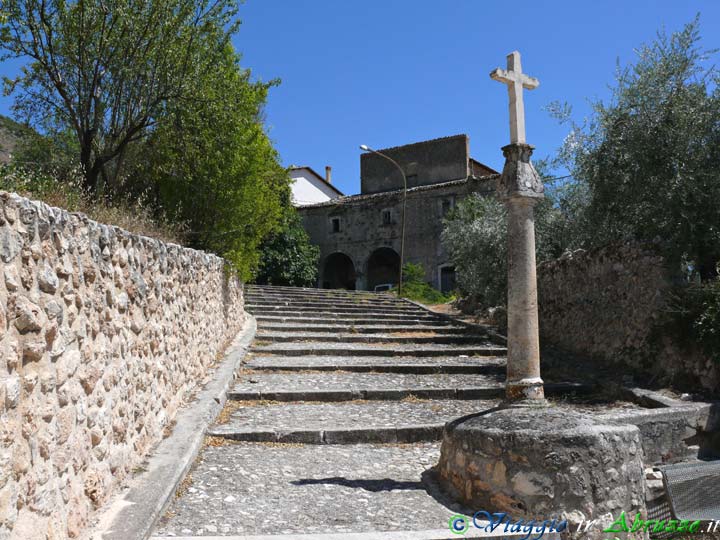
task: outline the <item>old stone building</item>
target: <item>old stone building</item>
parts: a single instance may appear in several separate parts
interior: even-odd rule
[[[323,288],[339,288],[377,290],[397,283],[399,274],[403,193],[403,179],[398,169],[387,160],[373,153],[361,154],[361,193],[310,205],[303,205],[298,208],[312,243],[320,247],[321,253],[318,285]],[[439,290],[448,291],[454,287],[455,271],[441,242],[443,219],[459,200],[474,192],[492,192],[498,172],[470,158],[468,135],[457,135],[380,150],[399,164],[405,173],[408,185],[406,208],[405,261],[422,264],[426,272],[426,280]]]

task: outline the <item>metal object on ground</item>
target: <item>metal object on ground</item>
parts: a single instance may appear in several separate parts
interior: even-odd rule
[[[673,517],[680,520],[696,520],[709,521],[720,520],[720,461],[713,461],[709,462],[701,462],[683,463],[659,467],[662,474],[668,500]]]

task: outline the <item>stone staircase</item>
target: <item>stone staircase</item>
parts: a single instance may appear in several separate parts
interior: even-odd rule
[[[230,538],[398,538],[457,538],[448,528],[448,518],[464,510],[445,498],[435,484],[430,470],[437,462],[443,426],[447,421],[494,407],[502,393],[506,351],[502,341],[481,327],[462,324],[387,294],[363,292],[260,286],[247,286],[245,308],[257,318],[258,328],[255,342],[228,396],[228,403],[216,423],[208,431],[208,443],[170,509],[157,528],[155,536],[196,537],[220,535]],[[484,537],[471,526],[465,537]]]
[[[502,392],[505,347],[494,343],[486,330],[455,323],[416,305],[387,294],[280,287],[250,286],[246,294],[246,309],[258,319],[258,331],[251,356],[229,396],[231,400],[279,402],[283,405],[244,408],[228,422],[213,427],[209,434],[237,440],[318,444],[422,442],[439,440],[444,424],[449,420],[478,410],[476,400],[498,398]]]

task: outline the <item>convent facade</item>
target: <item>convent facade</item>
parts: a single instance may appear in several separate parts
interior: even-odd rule
[[[319,203],[299,206],[298,210],[312,243],[319,246],[321,251],[318,286],[322,288],[340,288],[366,290],[381,290],[398,282],[400,260],[403,195],[403,179],[398,169],[387,160],[373,153],[361,154],[361,194],[343,196]],[[398,163],[406,175],[408,187],[407,191],[404,262],[421,263],[426,273],[426,280],[437,289],[448,291],[454,288],[455,270],[441,241],[443,220],[460,200],[473,192],[488,193],[493,192],[499,173],[473,159],[469,156],[469,139],[465,134],[448,137],[380,150]]]

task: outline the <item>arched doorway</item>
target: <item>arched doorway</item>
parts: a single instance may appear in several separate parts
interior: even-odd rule
[[[356,286],[356,275],[354,265],[351,259],[343,253],[337,252],[328,256],[325,260],[322,277],[322,288],[329,289],[340,289],[355,290]]]
[[[376,250],[370,255],[367,265],[367,286],[368,290],[374,290],[379,285],[385,285],[390,284],[395,285],[398,283],[400,267],[400,256],[392,248],[384,247]]]

